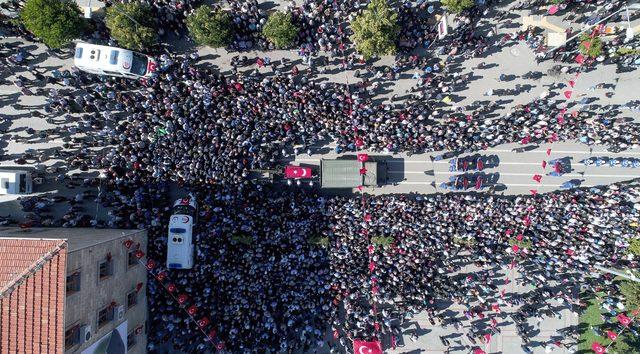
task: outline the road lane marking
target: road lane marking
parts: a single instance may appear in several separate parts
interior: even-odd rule
[[[543,177],[557,178],[562,177],[581,177],[596,178],[600,177],[603,178],[616,178],[620,177],[625,178],[640,178],[640,175],[626,175],[622,174],[618,175],[610,174],[574,174],[568,173],[561,176],[555,176],[543,175]],[[499,174],[500,177],[505,176],[533,176],[536,172],[528,173],[504,173],[497,171],[486,174],[489,175],[495,173]],[[423,174],[427,175],[426,171],[388,171],[387,174]],[[435,171],[435,175],[461,175],[464,173],[456,172]],[[432,170],[429,174],[430,175],[434,173]],[[475,173],[471,171],[470,174]]]
[[[559,184],[528,184],[506,183],[496,183],[495,186],[518,187],[536,187],[540,188],[551,187],[559,187],[563,185]],[[402,185],[433,185],[435,182],[416,182],[402,181],[395,184]],[[602,186],[602,184],[585,184],[577,187],[577,188],[584,187],[591,187]],[[465,191],[471,192],[476,191],[473,186],[469,185],[471,186]],[[479,191],[487,190],[486,186]]]

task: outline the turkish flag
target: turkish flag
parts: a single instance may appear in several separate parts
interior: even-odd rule
[[[368,269],[369,267],[370,272],[374,272],[373,271],[375,268],[375,264],[372,260],[369,264]]]
[[[480,189],[482,186],[482,180],[479,176],[476,181],[475,188],[476,189]]]
[[[484,337],[485,343],[489,343],[491,339],[491,334],[489,333],[485,334]]]
[[[287,178],[296,178],[307,179],[312,178],[312,172],[311,168],[302,167],[298,166],[286,166],[284,171],[286,179]]]
[[[617,333],[614,332],[610,330],[607,331],[607,336],[613,341],[615,341],[618,336]]]
[[[177,299],[178,303],[181,305],[183,304],[187,301],[188,297],[186,294],[180,294]]]
[[[187,310],[187,313],[192,316],[194,316],[197,312],[197,306],[195,305],[190,306]]]
[[[477,162],[477,169],[479,170],[483,170],[484,166],[484,164],[481,158],[479,158]]]
[[[582,54],[578,54],[575,58],[575,61],[579,64],[583,64],[585,60],[585,58]]]
[[[363,140],[360,138],[356,138],[355,141],[355,145],[356,147],[360,147],[364,145]]]
[[[584,49],[588,49],[586,50],[590,49],[591,45],[591,42],[589,41],[583,41],[581,44],[586,48]]]
[[[553,15],[559,11],[559,6],[555,5],[553,5],[549,7],[548,12],[549,15]]]
[[[591,347],[594,352],[598,354],[600,354],[605,353],[605,349],[600,343],[596,342],[594,342]]]
[[[210,320],[206,317],[204,317],[197,321],[198,326],[202,328],[203,327],[207,326],[210,322]]]
[[[519,249],[519,246],[515,245],[512,245],[512,249],[514,253],[518,253]]]
[[[570,90],[566,90],[568,91],[564,91],[564,96],[567,98],[565,99],[570,99],[572,95],[572,91]]]
[[[574,254],[574,250],[570,249],[567,249],[566,252],[567,255],[572,256]]]
[[[549,157],[551,153],[551,149],[547,149],[546,153]]]
[[[369,156],[370,155],[362,153],[364,154],[357,154],[357,160],[361,162],[365,162],[368,161],[369,157]]]
[[[561,173],[562,169],[560,163],[558,162],[557,161],[554,165],[554,169],[556,173]]]
[[[479,348],[475,348],[473,352],[473,354],[486,354],[486,352]]]
[[[523,236],[522,234],[518,234],[516,237],[516,238],[518,241],[522,241],[523,237]]]
[[[571,80],[570,79],[569,84],[572,88],[575,87],[575,81]]]
[[[618,320],[622,325],[626,327],[627,326],[631,323],[631,319],[624,314],[622,313],[621,313],[616,316]]]
[[[156,264],[152,259],[148,259],[147,261],[146,268],[149,270],[153,270],[151,269],[155,268]]]
[[[538,191],[534,189],[530,190],[531,194],[535,196],[536,194],[537,196]]]
[[[166,278],[167,275],[166,272],[162,271],[163,272],[159,272],[156,276],[156,279],[161,282],[162,281]]]
[[[526,137],[521,140],[521,144],[528,144],[531,140],[531,138],[532,137],[528,136]]]
[[[381,342],[377,341],[368,342],[359,340],[354,340],[353,342],[354,350],[354,354],[382,354]]]
[[[369,214],[365,214],[363,218],[365,222],[370,222],[372,220],[372,216]]]
[[[361,168],[359,171],[360,175],[366,175],[367,171],[367,169],[365,168]]]
[[[547,162],[543,160],[542,163],[542,168],[545,169],[547,165]]]
[[[539,183],[541,182],[542,176],[538,174],[537,174],[533,176],[533,180]]]

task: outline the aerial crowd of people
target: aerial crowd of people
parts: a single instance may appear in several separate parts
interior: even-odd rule
[[[25,50],[5,43],[0,45],[0,58],[8,71],[0,73],[3,81],[11,80],[23,96],[43,96],[44,106],[30,115],[56,125],[56,129],[18,131],[13,137],[3,128],[5,137],[28,143],[57,138],[64,140],[63,148],[28,152],[10,158],[17,164],[36,164],[51,160],[62,161],[47,169],[57,182],[78,190],[74,198],[43,195],[20,200],[29,217],[24,226],[143,228],[149,229],[148,258],[164,262],[167,246],[167,222],[173,202],[169,196],[176,185],[195,194],[200,206],[196,237],[196,261],[193,270],[168,272],[170,277],[189,297],[189,302],[210,318],[216,341],[232,352],[348,351],[354,339],[383,339],[390,348],[400,344],[403,335],[414,341],[418,331],[407,330],[411,318],[424,311],[431,323],[455,327],[466,340],[445,335],[440,342],[447,350],[472,349],[500,330],[498,324],[511,316],[528,352],[534,332],[525,319],[557,316],[564,307],[576,311],[584,307],[573,288],[596,289],[603,285],[589,277],[594,265],[638,267],[625,253],[640,221],[640,187],[633,183],[512,198],[487,195],[439,194],[431,196],[322,196],[314,189],[289,189],[251,182],[251,171],[281,168],[292,155],[314,153],[331,141],[338,153],[365,149],[371,152],[398,153],[473,152],[508,143],[527,145],[573,140],[618,151],[640,148],[640,123],[618,117],[624,108],[638,107],[638,101],[624,106],[595,104],[585,97],[571,101],[554,92],[567,86],[556,82],[543,96],[500,114],[501,104],[494,96],[517,94],[528,89],[522,84],[513,92],[487,91],[487,100],[452,108],[466,88],[486,67],[479,64],[472,74],[460,74],[460,64],[470,58],[485,58],[492,52],[524,42],[540,50],[542,35],[531,29],[501,36],[479,33],[489,11],[480,5],[461,14],[445,45],[435,45],[436,55],[415,53],[431,48],[439,34],[431,18],[433,4],[424,1],[400,3],[399,53],[391,66],[375,66],[351,52],[348,23],[366,1],[306,1],[286,5],[300,31],[296,44],[305,65],[265,57],[247,58],[245,49],[272,49],[260,32],[267,13],[256,0],[229,1],[237,35],[228,50],[240,52],[226,72],[203,64],[196,53],[160,55],[157,75],[137,81],[90,75],[74,69],[40,73]],[[149,352],[160,352],[169,345],[185,352],[203,352],[213,345],[159,282],[148,281],[150,315]],[[184,19],[199,2],[187,0],[149,0],[165,33],[184,34]],[[395,96],[388,102],[379,97],[382,87],[405,73],[416,81],[402,100]],[[329,65],[356,71],[356,82],[338,83],[319,79]],[[593,59],[578,67],[567,52],[538,58],[559,61],[575,74],[591,70],[601,62]],[[568,328],[561,336],[541,345],[573,346],[577,341],[578,328]],[[109,212],[101,219],[81,205],[90,200]],[[536,288],[523,294],[507,290],[511,282]],[[464,308],[464,318],[447,315],[451,303]],[[70,170],[100,171],[100,175],[71,175]],[[588,6],[579,1],[566,1],[567,8]],[[51,215],[64,206],[69,208],[60,219]],[[508,268],[517,269],[520,277],[509,279]],[[609,9],[621,7],[622,1],[612,1]],[[621,44],[620,40],[607,44],[607,50]],[[495,309],[512,308],[510,315]],[[31,109],[14,103],[14,109]]]

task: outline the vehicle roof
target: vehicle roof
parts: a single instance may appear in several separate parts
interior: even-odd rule
[[[82,48],[83,50],[82,56],[78,58],[74,55],[74,64],[77,66],[90,67],[94,67],[106,70],[117,71],[124,70],[130,72],[133,55],[133,51],[117,47],[113,47],[93,44],[89,43],[80,42],[76,44],[76,48]],[[119,53],[116,64],[111,64],[109,59],[112,51],[118,51]],[[99,51],[99,56],[98,60],[90,59],[90,50],[95,50]],[[128,69],[125,63],[128,63]]]

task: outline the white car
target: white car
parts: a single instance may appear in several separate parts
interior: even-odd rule
[[[197,221],[197,203],[194,195],[189,195],[188,197],[177,200],[174,204],[172,215],[169,222],[167,246],[167,259],[166,264],[168,269],[189,269],[193,268],[195,247],[193,241],[193,228]]]

